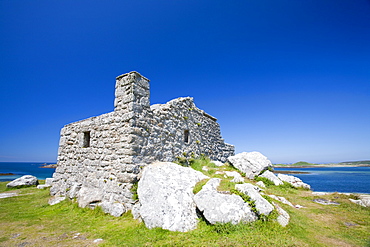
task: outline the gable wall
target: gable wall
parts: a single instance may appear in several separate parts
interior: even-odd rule
[[[51,195],[60,195],[80,198],[79,191],[93,191],[95,201],[119,202],[125,204],[129,210],[134,203],[130,189],[137,179],[141,167],[154,161],[173,161],[177,156],[181,156],[185,153],[197,155],[204,154],[212,159],[225,162],[228,156],[234,155],[234,146],[225,143],[221,136],[219,125],[214,118],[197,108],[190,97],[174,99],[166,104],[150,106],[149,97],[149,80],[134,71],[116,78],[115,107],[113,112],[94,117],[67,125],[62,129],[58,154],[58,166],[53,176],[54,180],[51,190]],[[84,147],[84,132],[89,132],[90,140],[88,147]],[[184,139],[185,129],[189,134],[188,143]]]

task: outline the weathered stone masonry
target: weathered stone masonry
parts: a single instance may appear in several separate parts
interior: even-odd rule
[[[137,179],[142,167],[154,161],[173,161],[176,156],[180,156],[184,153],[204,154],[215,160],[225,162],[228,156],[234,155],[234,146],[225,143],[221,136],[219,125],[214,117],[197,108],[190,97],[174,99],[165,104],[158,104],[150,106],[149,80],[134,71],[117,77],[115,93],[114,111],[106,114],[69,124],[62,128],[58,153],[58,166],[53,176],[54,180],[51,190],[51,195],[67,196],[71,198],[77,198],[81,207],[100,202],[117,202],[125,205],[126,209],[130,209],[134,203],[131,191],[132,185]]]

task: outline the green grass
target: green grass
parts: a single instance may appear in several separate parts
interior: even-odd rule
[[[368,246],[370,239],[370,209],[352,203],[347,199],[355,197],[337,194],[322,196],[319,197],[339,202],[341,205],[323,205],[315,203],[311,200],[318,197],[313,195],[310,191],[296,189],[286,186],[268,186],[265,190],[265,194],[273,194],[284,197],[294,204],[305,206],[301,209],[296,209],[266,197],[270,201],[278,203],[282,208],[288,212],[291,218],[289,225],[283,228],[273,219],[277,217],[276,212],[261,220],[248,224],[222,224],[210,225],[200,219],[197,229],[186,233],[174,232],[157,228],[153,229],[147,229],[144,224],[134,220],[129,212],[120,217],[116,218],[103,213],[99,207],[94,210],[79,208],[75,202],[67,200],[52,206],[48,205],[49,189],[41,190],[34,187],[17,189],[9,189],[5,187],[6,183],[0,183],[0,192],[17,192],[20,196],[9,198],[0,199],[0,246],[18,246],[22,245],[37,246],[177,246]],[[201,161],[193,166],[205,173],[202,169],[203,164],[214,170],[234,170],[228,166],[217,168]],[[235,183],[231,183],[229,178],[222,178],[221,189],[230,190],[234,189]],[[197,184],[193,190],[198,191],[208,180],[204,180]],[[105,239],[99,244],[94,244],[93,240],[99,238]],[[84,239],[72,238],[79,232]],[[256,181],[247,181],[255,184]]]

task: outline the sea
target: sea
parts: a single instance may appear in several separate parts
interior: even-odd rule
[[[40,167],[46,164],[52,164],[50,163],[44,163],[22,162],[0,162],[0,173],[11,173],[15,175],[1,175],[0,178],[0,182],[7,181],[11,181],[24,175],[31,175],[36,176],[39,180],[43,180],[46,178],[51,178],[55,170],[55,168],[42,168]]]
[[[313,191],[328,192],[355,193],[363,193],[370,194],[370,167],[313,167],[311,168],[275,168],[276,171],[286,171],[287,174],[295,176],[299,178],[304,182],[310,185]],[[10,175],[0,176],[0,181],[10,181],[25,175],[31,175],[35,176],[40,180],[51,177],[55,170],[55,168],[40,168],[47,163],[36,163],[28,162],[24,163],[16,162],[0,162],[0,173],[12,173],[15,175]],[[303,174],[289,174],[289,171],[304,172]]]
[[[312,167],[310,168],[276,168],[273,170],[280,171],[287,171],[287,175],[292,175],[298,177],[304,182],[310,185],[313,191],[322,192],[330,192],[353,193],[363,193],[370,194],[370,167]],[[303,174],[289,174],[288,170],[289,171],[304,172]]]

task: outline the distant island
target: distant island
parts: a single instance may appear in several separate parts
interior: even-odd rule
[[[293,164],[274,164],[273,166],[276,168],[309,168],[314,166],[317,167],[353,167],[370,166],[370,160],[365,160],[367,161],[354,161],[335,163],[325,164],[321,164],[311,163],[303,161],[297,162]]]
[[[40,168],[56,168],[57,166],[57,164],[49,164],[45,163],[41,165]]]
[[[0,176],[5,176],[14,175],[16,174],[10,173],[0,173]]]

